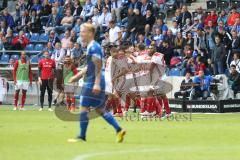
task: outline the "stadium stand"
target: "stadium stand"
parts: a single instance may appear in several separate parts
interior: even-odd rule
[[[97,26],[97,34],[96,39],[104,45],[107,52],[108,44],[113,41],[110,29],[109,20],[115,21],[115,30],[118,30],[121,35],[120,39],[115,45],[123,44],[129,42],[135,45],[142,43],[147,46],[151,44],[151,41],[155,41],[157,51],[162,52],[169,62],[176,57],[180,57],[183,68],[171,68],[169,64],[169,75],[178,76],[182,75],[190,68],[192,72],[196,70],[196,60],[198,56],[203,57],[206,67],[208,59],[212,60],[212,53],[214,50],[216,36],[220,36],[221,44],[226,48],[225,56],[221,59],[222,63],[223,71],[228,70],[230,64],[233,59],[233,53],[240,51],[239,43],[240,27],[239,12],[240,0],[224,0],[220,1],[216,0],[190,0],[186,1],[182,0],[175,1],[169,0],[161,0],[157,1],[149,0],[116,0],[116,3],[105,1],[88,0],[84,1],[72,0],[50,0],[46,1],[36,0],[32,1],[20,0],[15,2],[17,6],[15,10],[8,11],[8,7],[1,12],[0,19],[1,24],[0,26],[1,32],[6,38],[0,38],[1,61],[1,65],[6,65],[11,57],[16,60],[21,50],[16,49],[16,45],[13,45],[13,39],[19,36],[19,31],[22,30],[25,36],[30,42],[23,45],[17,46],[28,52],[27,53],[34,64],[42,57],[39,53],[46,49],[52,53],[56,52],[55,44],[58,42],[61,44],[72,41],[74,46],[80,46],[77,55],[84,53],[86,49],[79,36],[80,28],[81,24],[85,22],[92,23]],[[106,15],[110,17],[108,21],[103,23],[102,19]],[[62,49],[67,53],[68,45],[64,44]],[[193,63],[189,67],[187,63],[193,57]],[[168,41],[169,47],[164,46],[163,41]],[[69,30],[69,36],[65,38],[65,31]],[[107,13],[103,13],[104,6],[107,7]],[[232,31],[236,31],[237,35],[233,35]],[[212,66],[218,67],[214,61]],[[49,41],[52,46],[46,46]],[[213,74],[219,74],[215,69]],[[235,45],[230,45],[233,41]],[[71,14],[67,15],[68,10]],[[123,7],[119,9],[118,5]],[[37,57],[32,56],[37,55]]]

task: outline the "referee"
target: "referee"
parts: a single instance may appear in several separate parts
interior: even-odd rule
[[[52,111],[53,111],[51,108],[52,99],[53,87],[53,83],[54,75],[56,68],[55,61],[50,58],[49,53],[48,51],[44,51],[44,59],[40,60],[38,65],[39,69],[39,78],[38,78],[40,86],[40,100],[41,108],[38,110],[41,111],[43,110],[44,99],[45,93],[46,88],[48,92],[48,97],[49,109],[47,110]]]

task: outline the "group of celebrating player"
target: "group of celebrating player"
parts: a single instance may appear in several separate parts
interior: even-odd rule
[[[155,47],[153,42],[146,50],[144,44],[140,44],[135,47],[131,45],[125,45],[118,48],[114,48],[114,47],[110,49],[110,55],[106,61],[105,74],[106,88],[106,92],[108,95],[107,107],[113,107],[113,114],[116,116],[122,116],[127,114],[130,105],[132,101],[136,107],[140,108],[140,116],[157,116],[162,117],[162,106],[164,106],[166,112],[165,116],[169,117],[171,114],[167,97],[165,95],[167,91],[165,90],[160,94],[156,93],[157,88],[153,85],[155,84],[159,85],[158,81],[161,81],[162,77],[165,73],[165,64],[163,54],[156,52]],[[165,85],[162,82],[161,85]]]

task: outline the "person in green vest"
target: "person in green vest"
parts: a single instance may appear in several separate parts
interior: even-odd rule
[[[22,98],[20,110],[25,110],[24,108],[26,97],[26,95],[29,85],[31,86],[32,84],[32,76],[31,65],[29,61],[27,60],[26,56],[26,52],[23,51],[21,54],[21,55],[20,59],[15,61],[13,72],[13,77],[15,88],[14,105],[14,110],[17,110],[18,108],[18,103],[19,93],[21,89],[22,91]]]
[[[69,83],[70,78],[77,74],[78,72],[76,67],[72,62],[72,58],[71,60],[70,56],[66,56],[64,61],[63,72],[63,76],[64,92],[66,95],[66,100],[68,108],[68,110],[74,111],[75,109],[75,100],[74,95],[75,85],[73,83]]]

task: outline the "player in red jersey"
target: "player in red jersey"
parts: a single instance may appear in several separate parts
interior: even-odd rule
[[[154,52],[154,54],[152,56],[152,65],[153,63],[151,70],[156,69],[156,71],[160,74],[152,74],[152,79],[158,78],[162,79],[162,77],[165,73],[165,66],[164,55],[160,53],[156,52],[155,51],[155,47],[154,49],[153,47],[152,52]],[[164,108],[166,112],[166,116],[169,117],[171,116],[171,111],[169,106],[169,102],[167,97],[165,93],[161,95],[158,95],[157,100],[158,98],[159,104],[160,105],[162,106],[162,102],[164,107]],[[155,75],[159,77],[154,77]],[[160,114],[159,116],[161,116]]]
[[[38,65],[39,69],[39,78],[38,78],[40,86],[40,100],[41,108],[38,110],[41,111],[43,110],[44,99],[45,93],[46,88],[48,92],[48,97],[49,109],[47,110],[52,111],[53,111],[51,108],[52,99],[53,87],[53,83],[54,75],[56,68],[55,61],[50,58],[49,53],[48,51],[44,51],[44,59],[40,60]]]
[[[113,64],[116,57],[117,59],[118,49],[114,47],[110,49],[111,57],[110,55],[106,61],[105,74],[105,80],[106,84],[105,91],[108,96],[107,105],[109,108],[113,108],[113,112],[114,116],[120,116],[120,118],[123,114],[122,111],[121,100],[117,93],[116,92],[113,86],[112,79],[113,74],[115,71],[115,67],[114,69]]]

